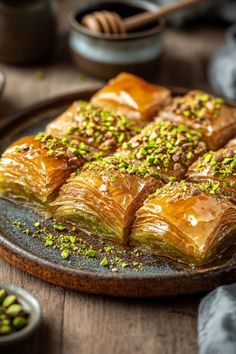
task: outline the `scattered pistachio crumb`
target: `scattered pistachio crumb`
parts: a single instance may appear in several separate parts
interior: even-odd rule
[[[64,231],[66,227],[62,224],[57,223],[53,225],[54,229],[60,231]]]
[[[66,249],[62,251],[61,254],[61,255],[63,259],[67,259],[70,255],[71,254],[70,250]]]
[[[95,257],[96,253],[96,251],[92,249],[90,249],[85,252],[85,256],[90,257],[88,258],[92,258]]]
[[[43,79],[44,75],[44,74],[43,70],[39,69],[35,71],[34,74],[35,79],[40,81],[41,80]]]
[[[106,256],[102,259],[102,260],[100,264],[105,267],[109,265],[109,262]]]
[[[42,224],[38,221],[36,222],[35,222],[34,226],[36,227],[40,227],[41,225]]]

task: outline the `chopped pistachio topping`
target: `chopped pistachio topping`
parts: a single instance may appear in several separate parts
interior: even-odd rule
[[[119,175],[126,175],[124,174],[137,175],[143,177],[153,177],[160,180],[160,175],[155,169],[150,166],[146,166],[143,164],[131,159],[118,156],[113,156],[111,157],[107,157],[84,166],[83,170],[88,170],[92,172],[101,176],[107,176],[110,183],[114,183]]]
[[[105,267],[109,265],[109,262],[106,256],[102,259],[102,260],[100,264],[104,267]]]
[[[200,155],[204,152],[206,148],[204,142],[200,141],[202,140],[201,135],[182,124],[176,124],[169,122],[157,122],[148,125],[142,132],[123,145],[123,147],[114,155],[118,158],[126,155],[126,162],[128,159],[131,163],[124,163],[120,165],[120,169],[125,169],[133,172],[133,168],[137,170],[144,176],[153,176],[158,178],[162,177],[162,173],[166,173],[171,178],[175,178],[178,170],[185,169]]]
[[[161,178],[163,173],[167,174],[171,180],[175,180],[178,170],[185,170],[200,155],[206,150],[205,143],[201,141],[201,136],[197,132],[193,131],[186,126],[182,124],[177,125],[169,122],[158,122],[151,124],[147,127],[139,134],[133,138],[127,143],[112,157],[108,157],[93,163],[85,166],[84,169],[99,172],[102,176],[108,173],[114,178],[116,171],[123,173],[134,174],[138,174],[144,177],[153,177],[157,179]]]
[[[92,258],[95,257],[96,253],[96,251],[92,249],[90,249],[85,252],[85,256],[90,257],[88,258]]]
[[[69,252],[71,251],[66,249],[62,251],[61,254],[61,255],[63,259],[67,259],[70,255],[71,252]]]
[[[67,228],[62,224],[59,224],[57,223],[53,225],[55,230],[62,231],[63,231]]]
[[[79,142],[78,140],[65,137],[54,137],[46,133],[39,133],[35,138],[35,140],[42,142],[42,149],[45,149],[47,152],[47,156],[50,157],[63,158],[67,160],[69,165],[73,167],[78,167],[86,161],[89,161],[95,159],[95,152],[91,150],[91,148],[82,142]]]
[[[216,152],[212,151],[210,151],[204,154],[193,166],[193,170],[200,172],[206,169],[208,170],[208,174],[211,173],[215,176],[220,178],[224,180],[225,178],[229,177],[236,176],[236,151],[235,149],[227,148],[223,148],[225,149],[221,149]]]
[[[85,138],[89,144],[97,147],[104,152],[114,151],[117,147],[121,146],[123,142],[128,140],[137,133],[140,129],[131,125],[131,124],[127,118],[116,110],[108,110],[83,101],[78,101],[77,109],[77,113],[74,120],[68,128],[66,132],[69,135],[73,135]]]
[[[20,228],[24,226],[24,225],[21,221],[17,220],[13,221],[12,224],[18,228]]]
[[[194,120],[194,122],[201,124],[209,124],[212,119],[219,117],[221,108],[224,103],[224,100],[220,98],[215,98],[207,94],[195,91],[193,91],[188,94],[184,96],[175,99],[171,108],[171,111],[178,115],[182,115],[190,119]]]
[[[220,188],[220,183],[209,180],[205,182],[198,184],[191,183],[184,180],[179,182],[169,183],[163,187],[157,189],[155,193],[150,195],[148,199],[152,199],[158,197],[171,197],[166,200],[167,204],[173,202],[179,199],[184,199],[190,196],[197,196],[201,194],[201,192],[205,193],[209,195],[214,195],[215,197],[224,198],[220,191],[219,186]]]

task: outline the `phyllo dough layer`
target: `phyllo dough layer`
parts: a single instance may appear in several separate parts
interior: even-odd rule
[[[202,139],[201,135],[197,132],[188,128],[186,125],[169,122],[154,122],[156,123],[151,123],[141,131],[141,133],[132,138],[129,142],[123,144],[123,148],[118,151],[118,153],[123,156],[129,155],[127,156],[140,162],[146,170],[155,169],[156,172],[164,182],[168,182],[170,180],[179,180],[183,178],[189,166],[200,156],[206,151],[206,146]]]
[[[134,75],[126,73],[122,73],[108,82],[109,83],[95,94],[92,98],[92,103],[106,107],[118,108],[128,117],[139,125],[144,125],[153,118],[156,113],[170,100],[170,91],[166,88],[159,86],[153,85]]]
[[[214,151],[210,151],[206,153],[195,162],[189,169],[187,175],[187,180],[198,183],[205,181],[210,181],[214,182],[219,183],[219,189],[222,191],[220,192],[229,198],[232,202],[236,203],[236,147],[234,148],[227,148],[221,149],[215,152]]]
[[[56,209],[54,215],[57,218],[71,223],[84,230],[97,236],[113,240],[117,242],[126,243],[134,217],[136,211],[142,204],[146,197],[162,184],[159,180],[149,174],[144,173],[142,164],[117,157],[108,157],[92,163],[83,168],[82,172],[71,178],[62,188],[59,196],[53,204]]]
[[[65,138],[54,138],[51,136],[40,132],[36,137],[32,136],[25,137],[20,139],[6,149],[0,161],[0,192],[15,198],[22,198],[43,203],[49,203],[54,198],[62,184],[64,183],[71,173],[81,167],[84,163],[93,159],[96,152],[89,147],[82,143]]]
[[[173,121],[177,123],[183,123],[194,129],[196,129],[202,132],[204,140],[207,144],[208,148],[214,150],[224,146],[228,140],[234,136],[236,132],[236,109],[233,108],[224,103],[223,99],[219,98],[216,98],[201,91],[190,91],[189,93],[181,97],[176,98],[171,105],[165,108],[159,115],[157,119]]]
[[[115,109],[104,109],[95,105],[82,101],[77,101],[72,104],[64,113],[50,123],[46,128],[46,132],[54,136],[69,136],[69,137],[83,142],[88,145],[98,149],[103,155],[107,155],[113,152],[124,143],[123,142],[127,141],[139,131],[139,128],[131,124],[131,122],[121,113]]]
[[[222,251],[231,246],[235,245],[236,241],[235,235],[236,229],[236,207],[216,191],[216,185],[208,183],[197,185],[183,181],[178,183],[169,184],[158,190],[152,195],[136,213],[136,217],[131,236],[131,244],[145,247],[149,252],[192,264],[195,265],[201,265],[211,260],[215,254],[220,257]]]
[[[235,137],[229,141],[228,142],[225,147],[228,148],[236,148],[236,137]]]

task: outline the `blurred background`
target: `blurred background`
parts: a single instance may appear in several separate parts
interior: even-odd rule
[[[57,95],[75,91],[81,88],[90,86],[94,82],[102,81],[110,76],[110,66],[116,62],[116,55],[108,59],[111,42],[102,42],[101,38],[94,39],[80,31],[68,18],[69,13],[75,20],[82,8],[90,8],[91,4],[96,7],[100,1],[76,0],[0,0],[0,68],[3,72],[5,77],[5,87],[0,102],[0,118],[19,109],[24,106]],[[144,56],[156,46],[158,40],[161,42],[151,66],[147,62],[140,65],[136,72],[154,82],[165,85],[204,89],[229,98],[236,101],[236,24],[236,0],[206,0],[203,4],[193,9],[170,16],[163,27],[158,32],[158,38],[145,44],[145,49],[137,43],[131,42],[119,59],[122,63],[123,70],[130,71],[128,65],[137,52],[137,59],[140,63],[139,55]],[[143,0],[134,2],[138,7],[140,2],[145,5],[151,4],[161,6],[174,1],[170,0],[149,1]],[[82,51],[83,63],[78,59],[76,51]],[[100,69],[99,65],[101,61],[105,61],[105,66]],[[125,12],[125,4],[122,3],[123,15],[128,16]],[[141,70],[144,66],[149,69],[145,73]],[[120,2],[110,0],[113,4]]]

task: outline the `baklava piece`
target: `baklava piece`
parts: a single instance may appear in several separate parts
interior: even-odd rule
[[[53,200],[62,184],[64,183],[71,173],[81,167],[84,163],[93,159],[96,152],[84,144],[64,137],[56,138],[40,132],[36,137],[32,136],[25,137],[20,139],[6,149],[0,161],[0,192],[11,197],[31,201],[35,201],[46,205]]]
[[[115,109],[104,109],[102,108],[83,101],[76,101],[61,115],[50,123],[46,128],[46,132],[54,136],[66,136],[80,141],[99,150],[103,155],[107,155],[113,152],[124,143],[123,142],[127,141],[139,131],[140,129],[131,124],[131,122],[121,113]]]
[[[202,133],[204,141],[206,142],[209,149],[216,150],[219,148],[224,146],[228,140],[232,138],[236,133],[236,109],[235,109],[224,103],[223,99],[214,97],[201,91],[190,91],[189,93],[181,97],[177,97],[170,106],[165,108],[159,115],[157,119],[171,121],[188,125],[190,128],[198,130]]]
[[[236,207],[218,192],[216,188],[216,184],[204,183],[197,185],[183,181],[177,183],[165,185],[163,188],[159,189],[145,201],[144,205],[137,211],[136,217],[131,236],[131,244],[136,246],[143,247],[151,253],[164,256],[172,259],[192,265],[201,265],[221,256],[226,249],[233,248],[236,243]]]
[[[222,194],[228,197],[232,202],[236,203],[236,148],[226,148],[215,151],[217,152],[210,151],[206,153],[195,162],[189,169],[187,176],[187,180],[192,182],[199,183],[207,181],[211,181],[218,184]]]
[[[62,188],[59,196],[53,204],[55,211],[54,216],[59,219],[72,224],[83,230],[102,238],[111,240],[122,243],[126,243],[128,238],[136,210],[140,207],[149,194],[153,192],[157,187],[162,185],[159,179],[159,174],[156,179],[154,175],[150,175],[144,168],[142,164],[116,157],[108,157],[87,165],[82,170],[82,172],[70,178],[69,180]]]
[[[134,75],[126,73],[122,73],[108,82],[109,83],[95,94],[92,98],[92,103],[105,107],[117,108],[138,125],[143,126],[153,118],[157,113],[170,99],[170,91],[166,88],[159,86],[153,85]]]

